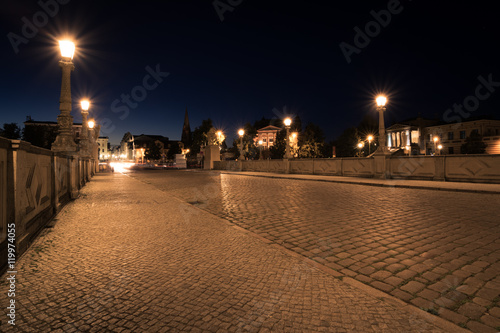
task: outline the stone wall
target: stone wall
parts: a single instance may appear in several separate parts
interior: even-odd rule
[[[383,178],[450,181],[479,182],[500,183],[500,155],[459,155],[453,156],[448,155],[444,156],[415,156],[407,157],[378,156],[366,158],[304,159],[282,160],[230,161],[214,162],[214,169],[220,170],[241,171],[271,172],[276,173],[309,174],[377,178]]]
[[[91,161],[77,156],[70,156],[33,146],[29,143],[18,140],[10,140],[0,137],[0,272],[5,271],[7,262],[7,226],[15,225],[15,235],[16,259],[23,253],[42,229],[69,200],[78,196],[79,189],[92,177]]]

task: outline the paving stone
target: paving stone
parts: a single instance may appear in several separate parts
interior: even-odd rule
[[[409,292],[409,293],[414,294],[418,292],[424,288],[425,286],[425,285],[419,282],[415,281],[411,281],[401,287],[400,288],[401,290]]]
[[[458,313],[462,314],[470,318],[474,319],[478,319],[486,312],[486,308],[477,304],[469,302],[463,305],[458,309]]]

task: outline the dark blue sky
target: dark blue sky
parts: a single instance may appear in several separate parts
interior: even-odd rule
[[[0,15],[3,38],[1,44],[1,101],[0,122],[23,122],[28,114],[35,120],[57,120],[61,75],[56,40],[69,35],[76,40],[75,70],[72,75],[73,113],[76,122],[80,120],[78,101],[85,96],[93,102],[91,112],[98,121],[107,123],[101,134],[110,136],[112,144],[118,144],[125,132],[165,135],[172,139],[180,139],[185,107],[188,108],[192,130],[208,117],[230,137],[246,122],[282,116],[284,109],[301,117],[304,125],[310,121],[320,125],[329,139],[334,139],[347,127],[356,126],[365,114],[374,113],[373,99],[376,92],[386,92],[390,98],[386,118],[387,122],[414,117],[420,112],[423,116],[442,118],[445,111],[474,93],[480,75],[486,78],[491,74],[494,81],[500,81],[498,37],[500,30],[493,1],[439,3],[403,0],[397,5],[395,1],[274,1],[244,0],[231,11],[226,11],[222,22],[211,1],[180,0],[146,1],[104,1],[60,0],[59,8],[49,7],[54,17],[40,15],[42,8],[36,1],[18,1],[5,4]],[[338,45],[343,42],[354,46],[355,26],[364,30],[367,23],[374,20],[371,11],[378,12],[389,7],[399,13],[391,15],[391,22],[374,34],[368,45],[352,56],[349,64]],[[124,116],[121,94],[141,93],[147,66],[154,69],[159,65],[160,71],[170,73]],[[498,90],[482,101],[474,115],[489,114],[499,115],[500,95]],[[23,16],[32,24],[35,16],[40,27],[14,49],[10,40],[14,34],[23,38]],[[151,89],[155,80],[148,80]]]

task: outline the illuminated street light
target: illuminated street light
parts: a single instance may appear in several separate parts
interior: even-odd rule
[[[293,156],[291,156],[290,147],[290,141],[289,132],[292,121],[291,118],[286,118],[285,120],[284,118],[284,123],[286,130],[286,146],[285,155],[285,159],[289,159]]]
[[[259,159],[263,159],[262,152],[263,140],[259,140],[258,142],[259,146],[260,150],[259,148],[260,153],[259,155]]]
[[[377,106],[377,110],[379,113],[379,145],[377,149],[378,154],[382,154],[385,155],[389,153],[386,147],[385,127],[384,118],[384,111],[386,110],[385,106],[387,102],[387,98],[384,96],[378,96],[376,99]]]
[[[62,70],[62,78],[60,100],[60,107],[59,105],[60,113],[57,119],[59,130],[56,139],[52,144],[51,150],[55,151],[71,153],[76,153],[77,147],[73,135],[72,124],[73,126],[73,118],[71,115],[71,106],[72,102],[71,97],[71,73],[74,69],[74,65],[72,61],[75,49],[74,43],[67,41],[59,41],[59,43],[62,59],[58,62]]]
[[[441,155],[441,151],[443,147],[440,143],[438,146],[437,145],[439,155]]]
[[[436,155],[437,151],[437,142],[439,141],[439,137],[438,136],[434,136],[433,138],[434,146],[434,152]]]
[[[374,138],[373,135],[368,135],[367,140],[369,144],[369,153],[368,155],[372,154],[371,153],[371,142],[372,142]]]
[[[93,119],[89,119],[88,123],[88,127],[91,129],[93,129],[95,125],[95,121]]]
[[[408,156],[412,155],[411,154],[411,146],[406,145],[408,146],[405,147],[408,152]]]
[[[362,153],[361,151],[364,146],[365,145],[361,142],[359,142],[357,146],[358,148],[358,157],[362,157]]]
[[[81,109],[82,121],[82,128],[80,136],[80,143],[79,141],[80,149],[80,155],[83,157],[90,157],[89,151],[88,128],[88,120],[87,120],[90,103],[88,100],[83,100],[81,101],[81,105],[82,111]]]
[[[239,129],[238,133],[240,137],[240,158],[238,159],[244,159],[243,144],[243,137],[245,133],[244,129]]]

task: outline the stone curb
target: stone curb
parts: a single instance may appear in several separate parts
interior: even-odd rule
[[[190,205],[194,208],[206,214],[211,215],[225,224],[272,247],[300,260],[311,266],[344,282],[354,288],[360,290],[369,295],[398,308],[410,314],[415,315],[424,320],[428,323],[449,332],[464,333],[470,333],[471,331],[460,327],[440,317],[431,314],[425,311],[381,291],[356,280],[336,271],[313,260],[305,257],[295,252],[269,240],[253,232],[236,225],[229,221],[200,208],[194,205]],[[149,183],[144,182],[128,175],[124,174],[126,176],[150,186],[154,187],[154,189],[163,193],[168,193],[153,186]],[[185,204],[189,204],[179,198],[169,195],[174,199],[180,203]],[[287,178],[285,177],[271,177],[270,178]],[[255,177],[259,177],[257,174]]]
[[[269,174],[265,173],[261,174],[251,174],[243,172],[219,170],[221,173],[226,174],[240,175],[252,177],[260,177],[280,179],[305,180],[324,182],[340,183],[356,185],[374,186],[378,187],[403,188],[444,191],[455,192],[475,193],[486,194],[500,194],[500,190],[477,190],[458,188],[448,188],[433,186],[427,186],[407,184],[408,185],[398,184],[386,184],[363,181],[363,178],[347,177],[345,178],[353,178],[359,180],[357,181],[320,178],[306,178],[299,174],[293,174],[293,176],[278,174]],[[314,177],[318,175],[310,175]],[[328,176],[320,176],[324,178]],[[410,182],[413,180],[407,180]]]

